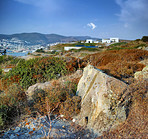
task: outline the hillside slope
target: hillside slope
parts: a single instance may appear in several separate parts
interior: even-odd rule
[[[32,44],[46,44],[48,43],[63,42],[76,41],[89,39],[92,37],[88,36],[64,36],[56,34],[44,34],[33,32],[35,33],[26,33],[14,34],[10,35],[0,34],[0,40],[5,39],[11,40],[12,38],[16,38],[23,41],[26,41]],[[91,38],[94,39],[98,39],[96,38]]]

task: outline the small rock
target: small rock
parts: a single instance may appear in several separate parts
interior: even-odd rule
[[[72,122],[75,122],[77,120],[73,119]]]
[[[14,131],[16,133],[20,131],[20,127],[16,127]]]
[[[60,115],[60,117],[64,117],[64,115]]]

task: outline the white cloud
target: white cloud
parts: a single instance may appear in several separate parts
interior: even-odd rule
[[[121,7],[121,10],[119,14],[118,15],[121,21],[124,22],[124,27],[126,28],[130,28],[134,30],[137,30],[137,33],[142,32],[145,34],[148,34],[148,0],[115,0],[117,4]]]
[[[121,7],[121,13],[119,15],[121,19],[121,20],[128,21],[126,20],[135,21],[138,19],[143,19],[148,20],[148,7],[147,9],[148,5],[148,0],[116,0],[117,4]]]
[[[96,25],[94,23],[88,23],[87,26],[91,28],[93,31],[96,27]]]

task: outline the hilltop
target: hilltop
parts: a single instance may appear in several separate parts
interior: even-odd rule
[[[89,36],[66,36],[55,34],[44,34],[38,33],[34,32],[36,33],[26,33],[14,34],[10,35],[0,34],[0,40],[5,39],[11,40],[12,38],[16,38],[22,41],[26,41],[30,43],[31,44],[45,44],[59,42],[64,42],[77,41],[89,39],[100,39],[98,38],[93,38]]]

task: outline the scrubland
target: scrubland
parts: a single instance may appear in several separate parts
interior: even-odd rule
[[[100,138],[147,138],[148,125],[147,124],[147,107],[148,103],[147,99],[148,81],[140,79],[135,81],[134,77],[134,73],[143,69],[146,65],[139,62],[144,60],[148,60],[148,50],[136,49],[142,47],[146,47],[147,43],[140,40],[136,41],[132,41],[128,43],[124,43],[110,46],[103,51],[98,51],[93,54],[87,55],[82,59],[76,58],[69,55],[62,58],[53,57],[44,57],[27,60],[5,56],[0,57],[1,70],[0,71],[1,76],[0,87],[0,128],[4,130],[11,126],[15,123],[21,119],[22,115],[29,115],[33,116],[39,113],[42,115],[47,115],[48,112],[53,110],[53,113],[58,115],[60,114],[65,115],[65,119],[70,119],[72,116],[77,115],[80,111],[81,98],[76,95],[77,85],[81,76],[73,77],[69,76],[79,69],[83,70],[84,67],[89,63],[102,70],[107,74],[123,81],[129,85],[130,89],[130,93],[132,97],[129,107],[129,113],[126,121],[113,130],[104,132]],[[45,90],[37,89],[33,96],[33,100],[28,103],[27,96],[25,92],[28,87],[38,82],[45,82],[47,81],[51,81],[52,87]],[[6,68],[7,67],[12,67],[12,70],[7,73],[3,72],[2,68]],[[62,77],[66,77],[66,81],[61,81]]]

